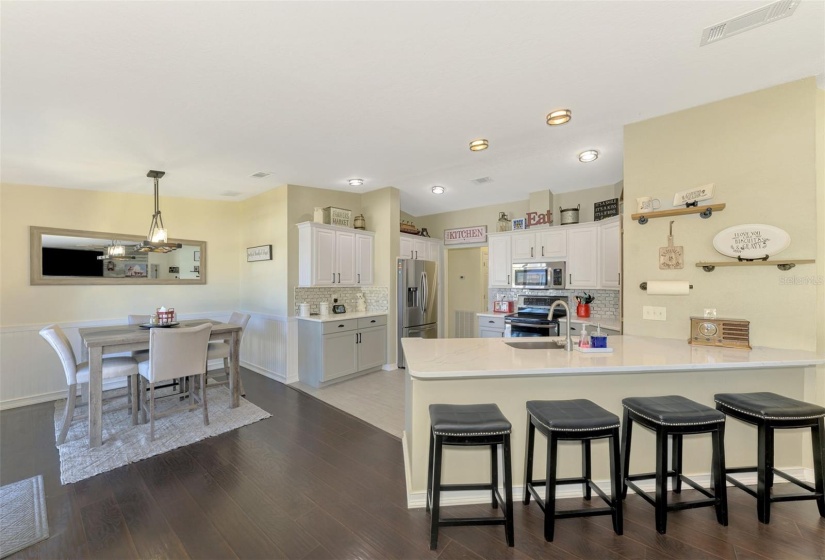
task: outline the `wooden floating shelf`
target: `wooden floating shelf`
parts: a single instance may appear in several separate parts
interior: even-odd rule
[[[752,266],[776,266],[780,270],[787,271],[799,264],[810,264],[815,263],[815,259],[795,259],[791,260],[771,261],[767,260],[745,261],[730,261],[708,262],[697,262],[695,266],[700,267],[707,272],[711,272],[717,267]]]
[[[669,217],[691,214],[700,214],[702,218],[709,218],[714,211],[721,211],[725,209],[726,203],[720,203],[703,206],[698,206],[686,208],[676,208],[668,210],[661,210],[645,213],[637,213],[631,214],[631,219],[636,220],[643,225],[650,219],[654,218]]]

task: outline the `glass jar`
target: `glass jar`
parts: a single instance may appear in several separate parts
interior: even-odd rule
[[[510,231],[511,223],[508,217],[505,212],[499,212],[499,218],[497,224],[497,232],[503,232]]]

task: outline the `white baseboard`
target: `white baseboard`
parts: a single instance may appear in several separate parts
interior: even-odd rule
[[[286,374],[278,372],[271,371],[256,365],[245,362],[241,359],[241,365],[246,368],[259,374],[279,382],[286,384],[287,382],[287,378]]]
[[[452,491],[441,494],[440,503],[444,506],[454,505],[485,504],[490,502],[490,492],[485,490],[477,491]],[[582,497],[581,484],[570,484],[557,487],[556,492],[556,499]],[[801,480],[812,483],[814,482],[813,469],[798,467],[780,468],[782,471]],[[408,492],[407,497],[408,509],[426,507],[426,491],[413,493],[409,492],[410,482],[408,479],[407,484]],[[710,473],[686,475],[699,485],[708,488],[710,484]],[[757,485],[757,473],[742,473],[734,476],[745,485]],[[650,480],[635,482],[644,492],[655,492],[655,480]],[[523,497],[523,486],[513,487],[513,502],[520,502]],[[605,492],[609,494],[610,480],[593,481]],[[407,459],[406,439],[402,437],[405,463]],[[774,480],[776,484],[789,482],[777,476]],[[692,490],[689,486],[683,484],[683,489]],[[731,483],[726,483],[729,488],[733,487]],[[668,489],[671,485],[669,480]]]
[[[389,364],[384,364],[381,369],[385,371],[393,371],[397,369],[397,364],[393,363]]]
[[[0,401],[0,410],[6,410],[36,404],[64,399],[67,397],[67,389],[62,390],[8,400]],[[125,380],[120,379],[116,380],[106,381],[103,384],[103,391],[125,387]],[[79,388],[77,393],[80,394]]]

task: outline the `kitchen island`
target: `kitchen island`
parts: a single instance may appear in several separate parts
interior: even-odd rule
[[[512,448],[514,499],[520,499],[523,484],[527,401],[587,398],[622,417],[621,400],[626,397],[678,394],[713,407],[713,394],[720,392],[772,391],[794,398],[815,402],[823,398],[815,394],[817,367],[825,364],[825,357],[812,352],[755,347],[751,350],[692,346],[681,340],[633,336],[612,336],[608,338],[611,354],[586,354],[558,349],[524,350],[506,345],[518,339],[403,339],[407,367],[404,446],[409,508],[424,506],[429,435],[428,405],[435,403],[465,404],[495,402],[512,423]],[[489,450],[449,448],[443,458],[443,483],[467,483],[485,481],[489,475]],[[784,430],[776,436],[776,463],[798,476],[810,479],[805,470],[811,469],[810,442],[800,430]],[[756,435],[754,428],[731,420],[727,426],[726,445],[728,466],[755,465]],[[710,440],[704,436],[686,436],[684,442],[684,471],[705,483],[710,467]],[[634,472],[653,471],[654,436],[639,428],[635,433],[631,468]],[[578,444],[560,444],[559,476],[578,476],[581,456]],[[593,479],[608,480],[606,441],[593,443]],[[483,503],[489,500],[487,493],[453,492],[446,494],[444,503]],[[544,440],[538,435],[535,473],[544,470]],[[579,485],[562,487],[558,496],[577,495]],[[551,339],[531,338],[533,342]]]

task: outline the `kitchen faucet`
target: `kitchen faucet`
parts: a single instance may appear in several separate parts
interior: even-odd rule
[[[559,305],[563,306],[566,312],[566,317],[568,321],[567,327],[566,340],[566,344],[565,348],[567,352],[571,352],[573,349],[571,338],[571,324],[569,323],[571,315],[570,314],[570,308],[567,303],[560,299],[553,302],[549,309],[548,314],[548,320],[554,320],[554,312],[555,308]]]

